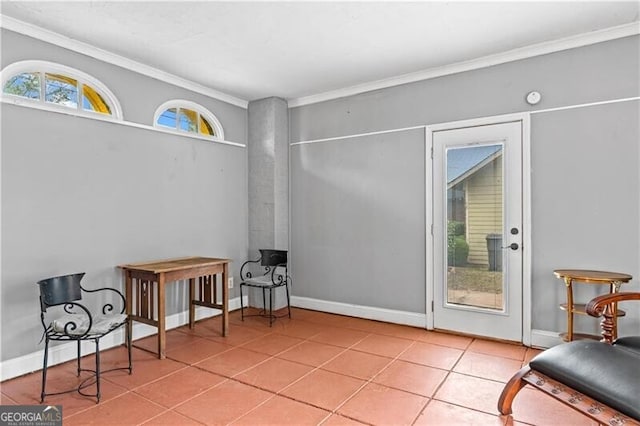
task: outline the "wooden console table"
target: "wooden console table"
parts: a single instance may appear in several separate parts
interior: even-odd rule
[[[227,336],[229,324],[228,309],[228,293],[229,259],[198,257],[187,257],[174,259],[131,264],[119,265],[124,274],[126,290],[126,311],[130,319],[128,324],[130,336],[132,335],[132,321],[138,321],[158,328],[158,357],[163,360],[166,356],[165,291],[165,283],[189,279],[189,327],[193,328],[195,321],[195,305],[222,309],[222,335]],[[218,274],[222,274],[222,303],[217,303],[217,295],[216,288]],[[199,292],[197,300],[195,288],[196,278],[199,282]],[[135,287],[135,306],[133,296]],[[157,303],[154,307],[154,299]]]
[[[560,304],[560,308],[567,312],[567,333],[561,333],[561,337],[566,341],[571,341],[577,338],[597,338],[601,337],[584,334],[573,333],[573,324],[574,314],[586,314],[585,304],[578,304],[574,303],[573,290],[573,281],[578,282],[592,284],[609,285],[609,293],[614,293],[618,292],[622,283],[627,283],[632,279],[631,275],[620,273],[603,271],[564,269],[559,269],[554,271],[554,275],[559,278],[564,280],[566,286],[567,298],[567,304]],[[627,314],[622,310],[618,310],[615,303],[613,309],[614,320],[615,322],[615,318]],[[614,322],[613,332],[613,338],[617,338],[617,324]]]

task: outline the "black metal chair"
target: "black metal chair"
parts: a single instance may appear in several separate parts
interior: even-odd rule
[[[112,332],[128,323],[128,318],[125,312],[126,303],[123,294],[118,290],[111,288],[102,288],[88,291],[79,284],[85,273],[77,273],[68,275],[54,277],[38,281],[40,292],[41,320],[44,329],[43,338],[45,342],[42,381],[41,404],[46,396],[55,395],[77,391],[81,395],[89,397],[96,397],[96,402],[100,402],[100,359],[99,340]],[[49,394],[45,393],[48,363],[49,341],[77,341],[77,374],[79,378],[81,372],[88,372],[93,373],[80,383],[77,388]],[[78,302],[82,299],[82,293],[92,293],[108,295],[112,295],[122,307],[119,311],[115,310],[114,305],[110,302],[99,301],[102,305],[100,314],[95,315],[84,305]],[[81,368],[81,341],[95,341],[95,370]],[[124,327],[126,331],[126,345],[128,353],[128,367],[119,367],[104,371],[125,370],[132,372],[131,349],[131,337],[128,331],[128,327]],[[82,390],[96,383],[96,394],[87,394]]]
[[[261,249],[260,252],[261,256],[259,260],[245,262],[241,268],[240,275],[241,279],[240,288],[241,312],[242,320],[244,320],[243,287],[250,287],[262,289],[263,301],[263,309],[257,315],[269,318],[269,325],[272,326],[273,322],[279,317],[273,314],[273,291],[278,288],[284,286],[286,290],[288,317],[291,318],[289,287],[291,283],[291,278],[288,274],[287,258],[288,252],[285,250]],[[254,276],[249,269],[251,264],[259,264],[264,268],[264,272],[260,275]],[[269,309],[267,314],[266,293],[267,289],[269,292]]]

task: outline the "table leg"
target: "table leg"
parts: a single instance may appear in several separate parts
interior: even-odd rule
[[[192,329],[194,328],[195,320],[195,307],[194,303],[195,297],[195,278],[190,278],[189,281],[189,328]]]
[[[125,282],[125,293],[126,301],[125,299],[126,309],[126,313],[129,319],[127,326],[127,332],[130,339],[133,340],[132,327],[133,329],[133,322],[131,318],[132,312],[133,314],[132,307],[132,280],[130,272],[125,270],[124,272],[123,270]]]
[[[228,307],[229,299],[229,291],[228,287],[229,273],[229,266],[228,262],[223,263],[222,286],[222,303],[223,307],[222,318],[222,336],[228,336],[229,320],[229,311]]]
[[[165,348],[166,350],[166,335],[165,330],[166,326],[165,319],[165,277],[163,273],[159,273],[157,281],[158,289],[158,296],[157,305],[158,319],[157,323],[158,331],[158,356],[161,360],[166,358]]]
[[[573,303],[572,278],[566,277],[564,279],[566,287],[567,293],[567,332],[566,341],[573,341],[573,312],[574,308]]]

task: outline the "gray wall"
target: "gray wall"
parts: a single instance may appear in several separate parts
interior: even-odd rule
[[[294,142],[420,125],[440,123],[470,118],[490,116],[533,109],[551,108],[597,101],[637,96],[639,89],[639,37],[635,36],[500,65],[365,93],[320,103],[290,109],[290,141]],[[525,103],[525,95],[533,89],[542,93],[543,100],[534,108]]]
[[[640,101],[629,102],[535,115],[531,121],[533,181],[532,189],[533,269],[533,327],[544,330],[561,330],[566,322],[565,315],[555,307],[566,300],[563,282],[551,276],[550,270],[566,267],[626,272],[635,276],[631,286],[624,285],[622,290],[639,289],[640,267],[640,243],[638,237],[640,230],[640,162]],[[637,333],[640,322],[640,310],[636,304],[628,304],[629,315],[618,322],[622,331]],[[586,301],[604,290],[601,286],[577,285],[575,291],[579,300]],[[577,315],[576,328],[591,333],[598,331],[598,321]]]
[[[233,260],[231,269],[237,281],[238,269],[247,256],[247,149],[134,127],[12,105],[2,104],[2,283],[1,287],[2,361],[41,350],[37,280],[56,275],[83,271],[88,273],[83,281],[87,287],[111,286],[122,289],[122,275],[115,265],[153,259],[194,255],[227,257]],[[190,99],[207,107],[222,121],[228,139],[245,143],[247,111],[60,48],[3,30],[2,49],[2,67],[21,59],[39,59],[55,61],[92,74],[110,87],[120,100],[126,120],[150,125],[157,105],[170,98]],[[186,310],[186,285],[168,285],[167,315]],[[230,296],[238,295],[235,288]]]
[[[416,220],[425,215],[425,203],[410,204],[415,223],[413,236],[400,229],[395,237],[380,229],[380,221],[365,206],[378,206],[380,190],[367,182],[383,181],[408,201],[424,195],[424,156],[408,157],[410,131],[373,137],[346,139],[291,147],[293,274],[297,277],[294,295],[424,313],[424,257],[416,259],[417,243],[424,238],[424,225]],[[564,298],[564,286],[551,275],[554,267],[581,267],[628,272],[636,277],[627,289],[637,289],[640,272],[638,253],[640,191],[638,143],[640,139],[638,101],[532,115],[531,146],[532,170],[532,277],[533,329],[562,331],[566,321],[557,307]],[[639,37],[635,36],[538,57],[290,109],[290,140],[293,142],[533,110],[524,100],[526,93],[538,89],[544,98],[535,110],[639,96]],[[385,264],[397,271],[392,291],[380,290],[390,277],[386,273],[370,274],[371,266]],[[621,331],[637,329],[640,315],[636,307],[621,323]],[[387,241],[392,241],[394,264],[388,263],[388,253],[370,247],[383,247]],[[589,332],[597,330],[597,321],[579,321],[578,328]],[[382,209],[396,209],[383,190]],[[580,289],[581,298],[588,299],[595,289]],[[348,259],[336,263],[334,253],[340,253]],[[310,201],[316,204],[316,212],[304,205]],[[323,247],[328,238],[335,237],[330,247]],[[323,216],[324,211],[337,222],[332,223]],[[355,271],[365,275],[354,279]],[[343,162],[353,170],[343,170]],[[367,212],[353,216],[354,211]]]
[[[291,204],[292,264],[295,295],[330,301],[388,308],[411,312],[425,312],[425,205],[424,128],[411,131],[348,139],[331,142],[298,145],[291,148],[292,200]]]

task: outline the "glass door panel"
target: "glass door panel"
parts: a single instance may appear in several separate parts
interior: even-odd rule
[[[504,310],[504,286],[502,270],[503,198],[503,154],[504,148],[502,144],[481,145],[450,147],[446,148],[446,195],[445,216],[447,220],[447,250],[446,299],[448,304],[498,310]]]

